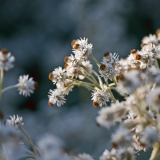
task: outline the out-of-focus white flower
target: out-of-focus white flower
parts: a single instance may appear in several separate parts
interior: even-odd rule
[[[71,44],[73,48],[73,52],[77,58],[81,59],[82,58],[87,59],[89,55],[90,56],[92,53],[93,46],[92,44],[88,44],[88,39],[84,38],[85,39],[79,38],[81,39],[73,40],[71,43]]]
[[[135,160],[135,154],[134,156],[135,152],[134,154],[134,149],[130,147],[128,148],[121,148],[118,150],[118,154],[119,156],[118,155],[119,160]]]
[[[52,80],[53,83],[62,82],[64,82],[66,78],[66,70],[64,69],[61,68],[63,67],[58,67],[60,68],[57,68],[52,72],[49,74],[49,79]]]
[[[159,112],[160,110],[160,87],[158,87],[150,91],[149,92],[146,97],[146,100],[150,108],[154,111]]]
[[[15,61],[15,57],[10,55],[12,54],[5,49],[2,49],[0,52],[0,68],[5,70],[6,71],[7,71],[13,67],[13,64],[11,64]]]
[[[141,137],[140,138],[140,142],[142,146],[146,147],[150,147],[154,142],[158,141],[158,131],[154,128],[149,126],[145,128],[143,132]]]
[[[91,156],[85,153],[81,154],[79,154],[77,159],[76,157],[75,160],[94,160]]]
[[[22,139],[22,135],[21,132],[14,127],[9,125],[3,126],[0,125],[0,145],[1,143],[0,151],[1,155],[0,153],[0,160],[14,160],[19,158],[20,157],[24,157],[26,154],[26,152],[25,152],[23,144],[21,142],[23,138]]]
[[[118,89],[120,93],[129,94],[133,93],[136,89],[136,88],[140,86],[141,82],[140,72],[137,70],[132,70],[128,72],[119,80],[119,83],[117,87],[117,89]]]
[[[45,135],[39,139],[37,143],[37,147],[39,148],[41,152],[41,156],[36,158],[36,160],[51,160],[55,159],[59,160],[63,159],[64,154],[63,151],[63,143],[59,138],[55,136],[50,134],[47,134]],[[64,158],[64,160],[68,160],[66,159]]]
[[[131,146],[131,145],[133,141],[130,131],[126,128],[122,126],[120,126],[116,132],[116,133],[112,135],[112,139],[111,144],[113,148],[122,147],[127,147]]]
[[[98,124],[103,126],[109,128],[113,125],[116,123],[114,122],[121,122],[122,118],[125,118],[127,111],[127,109],[124,103],[122,101],[121,103],[117,101],[115,102],[117,103],[113,103],[110,107],[106,107],[102,108],[99,112],[99,116],[97,118],[97,120],[96,118]]]
[[[95,107],[99,106],[106,105],[106,102],[109,102],[109,95],[106,88],[102,89],[100,89],[96,87],[95,88],[93,91],[92,96],[93,104]]]
[[[38,83],[34,81],[33,82],[33,78],[29,78],[29,75],[22,75],[24,76],[20,76],[19,79],[19,83],[17,85],[19,92],[19,94],[21,94],[25,96],[30,96],[31,93],[33,93],[33,91],[38,85]]]
[[[9,117],[12,119],[7,119],[5,123],[6,124],[11,125],[9,126],[14,126],[19,127],[17,126],[21,126],[25,123],[22,123],[23,118],[17,115],[17,117],[14,115]]]
[[[52,105],[57,104],[58,108],[59,107],[64,104],[66,99],[64,97],[64,95],[63,95],[61,90],[59,89],[51,90],[50,88],[49,92],[49,96],[48,94],[49,99],[48,103],[50,106],[54,106]]]
[[[149,36],[145,36],[142,40],[142,43],[145,44],[152,43],[157,44],[158,43],[158,39],[157,39],[156,35],[154,35],[150,34]]]
[[[100,157],[100,160],[117,160],[118,156],[117,151],[114,149],[113,148],[110,152],[107,150],[106,149]]]

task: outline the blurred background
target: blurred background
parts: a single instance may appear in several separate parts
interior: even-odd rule
[[[14,55],[16,60],[14,68],[5,73],[4,86],[16,84],[20,75],[29,74],[32,78],[39,83],[38,89],[29,97],[20,96],[17,90],[13,90],[4,94],[2,98],[0,107],[4,114],[4,119],[9,118],[9,115],[17,114],[24,117],[25,128],[35,143],[40,137],[47,133],[53,134],[62,139],[67,150],[77,153],[81,153],[85,152],[91,154],[96,159],[101,155],[106,148],[110,149],[109,137],[111,137],[110,131],[97,126],[95,122],[95,118],[99,109],[92,106],[90,93],[86,89],[80,88],[74,88],[74,91],[68,96],[66,105],[59,108],[57,106],[49,107],[47,103],[48,99],[47,95],[49,90],[54,88],[52,83],[48,78],[48,74],[56,68],[63,65],[63,60],[65,56],[70,55],[72,50],[70,44],[71,40],[85,37],[89,39],[89,43],[93,43],[93,53],[100,62],[104,52],[108,51],[113,53],[116,52],[122,57],[126,57],[132,48],[140,49],[141,40],[143,36],[153,34],[156,29],[160,27],[160,21],[158,17],[160,14],[159,8],[160,4],[160,0],[136,0],[132,1],[124,0],[119,1],[115,0],[56,0],[13,0],[0,0],[0,48],[6,48]],[[113,127],[112,132],[116,129]],[[141,157],[144,156],[142,152]]]

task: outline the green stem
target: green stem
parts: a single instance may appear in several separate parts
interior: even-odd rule
[[[110,88],[108,81],[106,81],[106,84],[108,88],[109,94],[110,92],[110,97],[114,104],[116,101],[116,100]]]
[[[157,58],[155,58],[155,65],[158,69],[159,68],[159,64],[158,63]]]
[[[157,160],[158,156],[159,147],[160,147],[159,143],[157,142],[155,142],[153,146],[153,148],[151,156],[149,160]]]
[[[97,65],[99,68],[100,66],[101,65],[93,55],[91,55],[91,57]]]
[[[21,125],[19,125],[19,128],[26,137],[33,150],[36,155],[40,155],[39,150],[38,152],[37,148],[33,143],[30,138]]]
[[[5,88],[0,92],[3,93],[8,90],[15,88],[19,87],[18,86],[18,84],[10,86],[9,86]]]
[[[116,87],[117,85],[117,79],[115,75],[113,78],[113,80],[115,84]]]
[[[90,71],[88,71],[86,67],[82,65],[81,66],[84,70],[91,78],[96,86],[99,88],[100,88],[98,82],[97,81]]]
[[[4,77],[4,71],[1,67],[0,72],[0,97],[1,99],[2,92],[2,88]]]

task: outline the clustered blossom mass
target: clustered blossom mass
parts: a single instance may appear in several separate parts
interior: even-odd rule
[[[57,68],[49,74],[49,78],[57,88],[49,91],[49,99],[48,103],[52,106],[56,104],[61,107],[65,102],[65,97],[72,90],[74,86],[81,86],[86,88],[91,91],[91,99],[95,107],[102,107],[99,112],[99,114],[96,119],[97,123],[101,126],[108,128],[118,123],[120,124],[116,132],[112,135],[111,144],[112,150],[105,150],[99,160],[134,160],[136,156],[135,153],[143,150],[145,151],[153,147],[153,149],[150,160],[156,160],[160,155],[160,82],[160,71],[158,63],[158,59],[160,59],[160,29],[158,29],[155,35],[150,35],[143,38],[140,50],[132,49],[127,57],[119,60],[119,55],[116,53],[105,52],[101,62],[100,62],[92,55],[93,45],[88,43],[88,39],[84,38],[71,41],[72,50],[73,54],[64,58],[64,68],[61,67]],[[123,97],[123,101],[118,101],[113,94],[113,90]],[[98,67],[98,72],[94,70],[89,58],[93,59]],[[89,160],[93,158],[85,158],[85,160]]]

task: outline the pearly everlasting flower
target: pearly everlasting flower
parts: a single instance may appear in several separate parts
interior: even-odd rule
[[[64,95],[68,95],[71,90],[72,92],[72,90],[74,86],[72,85],[73,81],[69,79],[65,79],[65,81],[64,82],[60,82],[56,83],[57,90],[58,89],[60,89],[63,93]]]
[[[37,82],[33,81],[33,78],[29,78],[29,75],[22,75],[24,76],[20,76],[19,79],[19,83],[17,85],[19,92],[19,94],[21,94],[25,96],[30,96],[31,93],[33,93],[33,91],[37,86]]]
[[[149,36],[145,36],[142,40],[142,44],[146,44],[151,43],[157,44],[158,43],[158,39],[157,39],[156,35],[154,35],[150,34]]]
[[[61,68],[63,67],[58,67],[60,68],[57,68],[52,72],[49,74],[49,79],[52,80],[53,83],[62,82],[64,82],[67,76],[66,74],[66,70],[64,69]]]
[[[83,61],[82,64],[91,74],[92,71],[92,67],[93,69],[92,63],[91,65],[90,61]],[[82,72],[85,74],[83,71],[83,70],[82,68]]]
[[[135,155],[133,148],[129,147],[130,148],[122,148],[118,150],[118,154],[119,156],[118,155],[119,160],[135,160],[135,156],[134,153]]]
[[[127,111],[125,104],[123,102],[119,103],[117,100],[115,104],[114,102],[110,107],[106,107],[102,108],[99,112],[99,115],[96,120],[97,120],[97,123],[102,126],[109,128],[113,125],[116,123],[114,122],[121,122],[123,117],[124,118],[125,118]]]
[[[149,127],[146,127],[144,131],[143,132],[143,133],[140,138],[140,142],[142,146],[147,147],[153,146],[152,145],[153,143],[157,141],[158,141],[158,132],[155,128],[151,127],[147,126]]]
[[[85,153],[81,154],[80,155],[79,153],[78,158],[74,159],[77,160],[94,160],[91,156]]]
[[[112,135],[112,139],[111,144],[113,148],[122,147],[127,147],[131,145],[132,143],[132,139],[133,141],[130,131],[128,129],[122,126],[120,126],[116,132],[116,133]]]
[[[109,102],[109,95],[107,91],[107,89],[103,88],[105,89],[100,89],[96,87],[95,88],[93,91],[92,95],[93,105],[95,106],[99,106],[106,105],[106,102]]]
[[[102,60],[102,63],[107,65],[111,64],[109,65],[115,65],[119,60],[119,55],[116,53],[113,54],[109,52],[105,52]]]
[[[17,115],[17,117],[14,115],[9,117],[12,119],[7,119],[5,123],[6,124],[10,125],[11,126],[16,126],[17,127],[22,125],[25,123],[22,123],[23,118]]]
[[[89,55],[90,56],[92,53],[93,46],[92,44],[88,44],[88,39],[84,38],[85,39],[79,38],[81,39],[73,40],[71,43],[71,44],[73,48],[73,52],[77,58],[82,58],[87,59]]]
[[[100,160],[117,160],[118,156],[117,151],[114,149],[113,148],[110,152],[107,150],[106,149],[100,157]]]
[[[153,49],[153,53],[155,53],[156,58],[160,59],[160,45],[158,45]]]
[[[99,72],[102,78],[103,77],[106,81],[108,79],[112,79],[115,75],[116,74],[116,70],[114,69],[112,65],[110,65],[106,66],[105,64],[101,64],[99,70]]]
[[[105,79],[111,79],[115,76],[116,72],[117,69],[118,71],[118,62],[119,58],[118,54],[114,53],[114,54],[107,52],[105,53],[104,54],[101,64],[102,63],[99,68],[99,72],[102,78],[103,77]]]
[[[0,68],[5,70],[6,71],[7,71],[12,68],[13,68],[13,64],[11,64],[15,61],[15,57],[10,55],[12,54],[5,49],[2,49],[0,52]]]
[[[49,96],[48,94],[49,99],[48,104],[52,106],[55,104],[57,104],[58,108],[59,107],[64,104],[66,99],[64,97],[64,95],[63,95],[61,90],[59,89],[51,90],[50,88],[49,92]]]
[[[160,110],[160,87],[158,87],[154,89],[149,92],[146,97],[146,100],[150,108],[154,111],[159,112]]]
[[[136,89],[141,83],[141,81],[140,72],[136,70],[132,70],[130,71],[123,76],[122,76],[120,80],[119,78],[119,84],[117,88],[120,92],[125,94],[129,94],[133,93]]]
[[[160,83],[160,69],[159,69],[154,66],[153,66],[151,67],[150,67],[146,70],[145,75],[144,74],[147,83],[150,84],[156,83],[158,86]]]
[[[67,76],[69,77],[73,77],[77,78],[82,74],[81,70],[81,66],[83,61],[82,59],[78,59],[78,58],[72,55],[67,57],[66,65],[65,70],[66,68]]]

